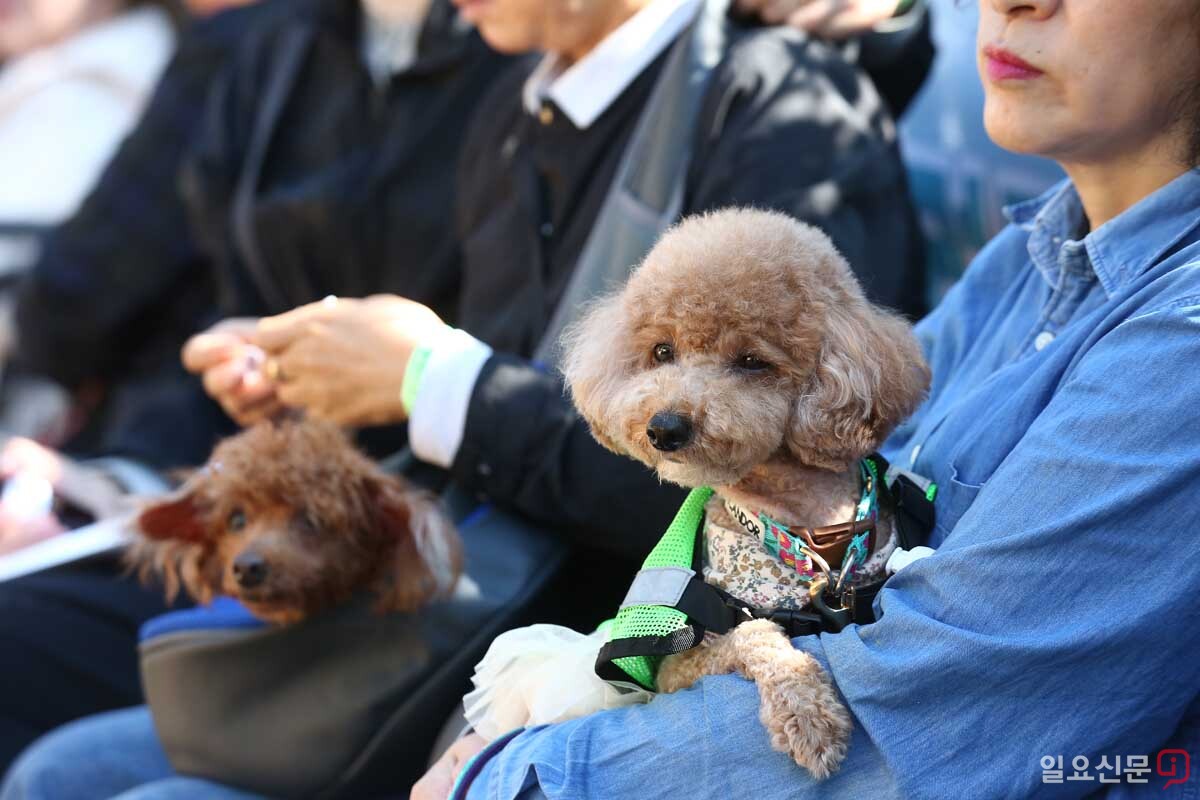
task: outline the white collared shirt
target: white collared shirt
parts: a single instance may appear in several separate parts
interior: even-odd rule
[[[537,114],[545,100],[550,100],[581,130],[587,129],[621,94],[680,34],[695,18],[700,9],[701,0],[654,0],[611,33],[582,59],[564,70],[560,56],[553,54],[546,55],[526,81],[523,90],[523,105],[530,114]]]
[[[429,0],[411,0],[405,3],[384,3],[377,0],[362,0],[363,24],[363,33],[361,45],[364,61],[376,85],[384,85],[396,74],[412,66],[417,60],[419,39],[429,10]]]

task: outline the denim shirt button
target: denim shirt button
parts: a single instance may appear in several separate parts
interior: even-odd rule
[[[1055,334],[1049,331],[1043,331],[1037,335],[1034,341],[1034,346],[1037,351],[1041,351],[1054,340]]]

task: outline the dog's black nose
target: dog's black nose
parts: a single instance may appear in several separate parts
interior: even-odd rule
[[[235,577],[239,585],[244,588],[252,588],[261,585],[266,578],[268,570],[266,561],[258,553],[242,553],[235,558],[232,566]]]
[[[692,440],[693,428],[690,418],[674,412],[660,411],[652,417],[646,431],[648,439],[653,446],[660,451],[669,452],[677,450],[688,444]]]

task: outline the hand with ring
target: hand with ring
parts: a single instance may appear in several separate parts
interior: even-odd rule
[[[327,298],[275,317],[262,319],[252,340],[265,353],[267,376],[280,400],[285,406],[303,409],[307,414],[349,427],[396,424],[408,417],[401,401],[401,390],[409,358],[415,349],[447,328],[437,314],[422,304],[392,295],[377,295],[365,299]]]
[[[206,392],[220,404],[227,414],[242,426],[248,426],[278,414],[283,408],[277,395],[277,389],[283,378],[277,362],[272,362],[252,340],[259,320],[251,318],[233,318],[222,321],[203,333],[195,335],[185,344],[182,354],[183,363],[188,370],[201,376]]]

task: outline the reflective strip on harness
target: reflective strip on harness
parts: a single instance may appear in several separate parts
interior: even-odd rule
[[[643,605],[659,605],[673,607],[677,605],[694,573],[693,569],[671,566],[645,568],[637,573],[620,607],[622,609],[632,606]]]

